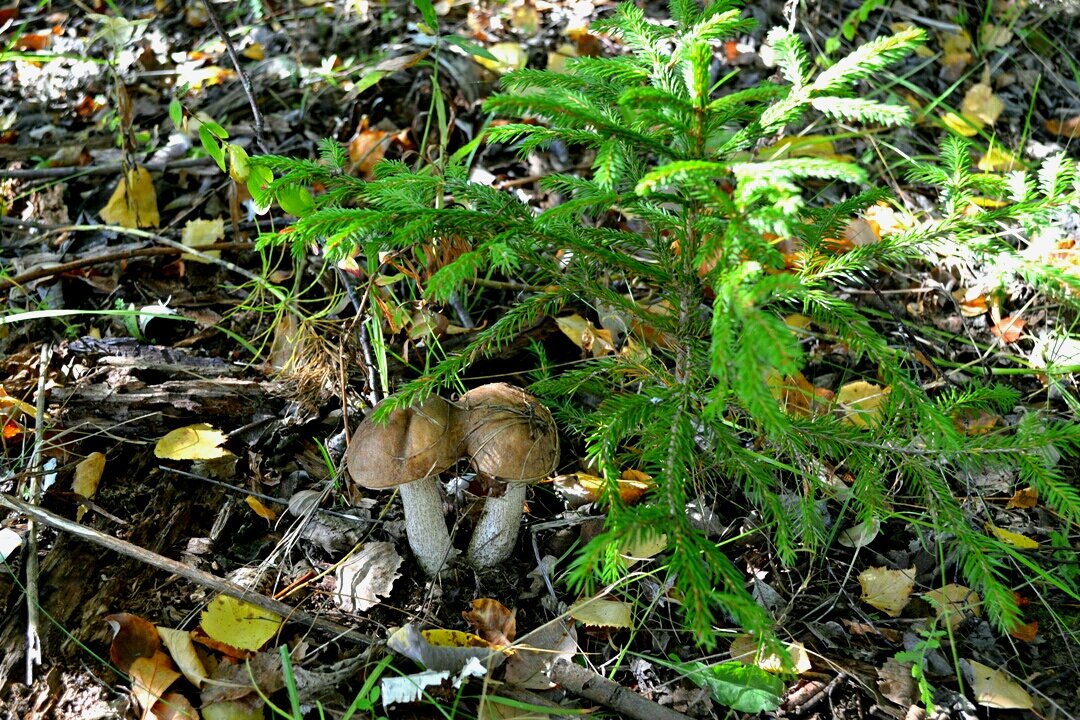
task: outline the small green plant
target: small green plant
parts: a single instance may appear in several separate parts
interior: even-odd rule
[[[919,631],[919,639],[911,650],[898,651],[894,656],[894,660],[899,663],[911,663],[911,674],[917,685],[921,701],[929,714],[934,712],[933,698],[934,694],[934,689],[925,674],[926,656],[930,653],[941,649],[941,640],[949,634],[946,630],[934,628]]]
[[[989,469],[1014,468],[1067,523],[1080,518],[1080,494],[1063,476],[1058,460],[1077,451],[1080,427],[1032,411],[1002,431],[972,436],[959,430],[953,416],[964,408],[1012,409],[1020,398],[1008,389],[970,383],[948,393],[928,394],[909,351],[891,346],[873,316],[834,291],[837,284],[864,283],[921,258],[924,247],[944,240],[988,246],[1001,222],[1038,216],[1077,198],[1075,167],[1062,157],[1047,164],[1035,181],[1020,173],[1005,181],[974,173],[966,141],[947,139],[938,162],[917,164],[912,180],[939,188],[943,213],[917,227],[842,251],[835,242],[852,215],[883,197],[859,166],[829,158],[773,156],[772,143],[813,114],[848,123],[896,125],[908,122],[908,110],[859,96],[854,86],[904,58],[924,37],[915,28],[869,42],[815,75],[799,36],[778,28],[768,34],[781,80],[730,90],[734,75],[713,76],[715,44],[752,26],[731,1],[671,0],[671,24],[654,23],[634,4],[624,4],[596,29],[621,39],[630,55],[576,59],[565,73],[524,69],[504,76],[505,92],[486,101],[486,110],[522,121],[490,129],[491,142],[516,143],[523,155],[556,142],[577,148],[594,158],[589,175],[553,174],[541,183],[563,201],[540,213],[509,193],[471,182],[461,164],[413,170],[398,162],[383,162],[370,183],[344,175],[345,150],[324,142],[320,159],[252,158],[252,164],[276,173],[264,191],[277,198],[317,182],[326,188],[288,233],[263,242],[290,242],[297,257],[317,242],[332,261],[358,249],[375,272],[381,252],[417,253],[441,242],[467,240],[470,249],[418,283],[427,302],[441,303],[470,288],[478,273],[500,274],[544,289],[522,298],[468,344],[401,389],[384,413],[454,384],[472,362],[511,343],[524,328],[569,306],[592,308],[623,319],[632,350],[586,361],[565,372],[545,376],[531,388],[554,405],[563,430],[579,440],[606,480],[607,530],[580,551],[570,577],[579,587],[613,582],[626,571],[621,550],[638,539],[663,534],[688,626],[705,646],[716,644],[712,626],[725,614],[746,629],[767,634],[772,621],[746,590],[743,574],[712,538],[694,526],[685,508],[698,499],[735,498],[754,506],[783,563],[821,551],[830,537],[818,501],[839,498],[830,468],[841,467],[854,481],[843,497],[863,523],[884,515],[891,486],[900,483],[924,505],[954,546],[966,581],[982,592],[992,623],[1007,631],[1019,618],[1008,575],[1008,549],[986,533],[952,491],[951,479]],[[806,337],[784,322],[792,312],[808,317],[817,338],[844,348],[843,374],[878,383],[885,398],[873,418],[854,420],[840,407],[801,410],[779,401],[777,393],[809,366]],[[646,471],[657,483],[646,501],[630,507],[619,498],[617,479],[626,466]],[[847,199],[827,206],[805,190],[828,185]],[[1009,201],[1001,208],[971,212],[975,194]],[[1043,288],[1061,293],[1070,283],[1064,276],[1042,273]],[[784,255],[779,239],[797,250]]]

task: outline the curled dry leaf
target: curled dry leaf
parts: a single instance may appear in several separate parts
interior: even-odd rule
[[[875,567],[864,570],[858,577],[862,591],[861,600],[892,617],[898,617],[909,602],[914,585],[915,573],[914,567],[903,570],[894,570],[884,567]]]
[[[492,646],[498,648],[506,647],[512,643],[516,634],[516,614],[497,600],[486,598],[472,600],[471,609],[462,613],[463,617],[478,634]]]
[[[1080,115],[1063,120],[1059,120],[1051,118],[1046,121],[1045,126],[1050,133],[1068,138],[1075,139],[1080,138]]]
[[[991,333],[1005,343],[1008,344],[1016,343],[1023,335],[1023,330],[1025,322],[1022,318],[1014,316],[1008,316],[995,323],[991,328]]]
[[[577,651],[577,634],[573,624],[557,618],[549,622],[529,634],[515,646],[514,653],[508,661],[505,673],[505,682],[526,689],[548,690],[555,685],[549,674],[554,663],[561,659],[570,659]]]
[[[437,629],[421,631],[414,625],[409,623],[393,632],[387,642],[387,646],[396,652],[415,661],[429,670],[457,673],[472,660],[478,660],[489,668],[499,667],[505,661],[505,655],[491,647],[489,643],[479,636],[459,631]]]
[[[1024,488],[1017,490],[1007,504],[1007,508],[1029,509],[1036,506],[1038,502],[1038,492],[1032,485]]]
[[[390,542],[373,542],[366,544],[350,558],[338,566],[335,575],[336,588],[332,597],[337,606],[348,612],[366,611],[380,602],[380,598],[388,596],[392,589],[394,581],[400,576],[397,572],[403,561]]]
[[[204,665],[195,648],[190,632],[183,630],[158,627],[157,631],[161,640],[182,673],[195,687],[201,688],[203,681],[209,676]]]

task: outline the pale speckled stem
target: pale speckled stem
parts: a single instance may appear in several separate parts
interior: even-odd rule
[[[445,567],[449,565],[453,551],[443,512],[443,505],[436,478],[432,475],[399,487],[404,510],[407,537],[415,558],[427,575],[434,577]]]
[[[488,497],[480,518],[477,523],[467,551],[467,559],[472,566],[478,569],[490,568],[506,560],[512,553],[520,527],[528,482],[509,482],[502,497]]]

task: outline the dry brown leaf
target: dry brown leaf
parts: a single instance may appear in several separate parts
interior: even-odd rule
[[[479,636],[483,638],[496,648],[506,647],[512,643],[516,635],[516,613],[505,606],[497,600],[487,598],[473,599],[471,603],[472,609],[467,611],[463,611],[462,615]]]
[[[1039,624],[1038,620],[1027,623],[1018,625],[1009,632],[1010,636],[1023,642],[1033,642],[1038,634]]]
[[[348,151],[351,168],[364,177],[370,179],[372,170],[376,164],[382,160],[393,136],[391,132],[378,129],[368,129],[368,117],[364,115],[356,132],[348,143]]]
[[[201,688],[203,682],[208,676],[206,669],[193,644],[190,632],[183,630],[158,627],[157,631],[161,640],[182,673],[195,687]]]
[[[1050,133],[1068,138],[1075,139],[1080,138],[1080,115],[1063,120],[1048,119],[1045,124],[1046,128]]]
[[[141,720],[149,720],[154,716],[153,709],[156,704],[170,685],[182,675],[171,668],[171,663],[165,653],[160,653],[152,658],[137,658],[132,664],[128,671],[132,684],[132,696],[138,706],[142,709]]]
[[[1022,318],[1015,316],[1008,316],[995,323],[991,328],[991,333],[1005,343],[1010,344],[1017,342],[1023,335],[1023,330],[1025,322]]]
[[[1033,487],[1029,486],[1024,488],[1017,490],[1007,504],[1007,508],[1029,509],[1036,506],[1038,501],[1038,491]]]

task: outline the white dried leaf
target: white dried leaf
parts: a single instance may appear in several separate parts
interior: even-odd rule
[[[394,581],[400,576],[397,572],[403,560],[392,544],[383,542],[367,544],[352,557],[340,565],[335,573],[336,587],[333,597],[335,604],[342,609],[349,612],[366,611],[380,602],[380,598],[390,594]]]

